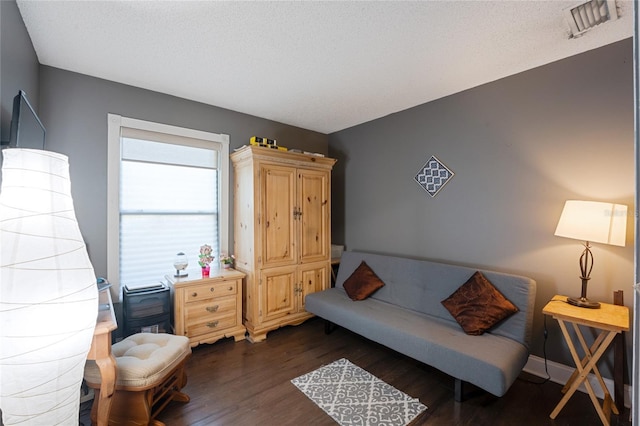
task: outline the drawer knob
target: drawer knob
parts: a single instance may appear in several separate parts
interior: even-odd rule
[[[212,328],[218,327],[217,326],[219,322],[218,320],[215,321],[206,323],[207,327]]]
[[[233,290],[233,286],[229,286],[228,291],[232,291]]]
[[[190,295],[193,297],[197,297],[197,292],[194,292]]]
[[[219,307],[219,305],[214,305],[216,306],[210,306],[206,307],[206,309],[207,311],[212,313],[217,311]]]
[[[214,292],[215,288],[213,287],[211,287],[210,290],[210,292]]]

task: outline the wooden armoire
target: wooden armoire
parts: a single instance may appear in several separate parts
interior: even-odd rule
[[[234,171],[234,254],[236,258],[235,267],[246,274],[244,293],[243,316],[250,341],[257,342],[266,339],[266,333],[285,325],[298,325],[313,315],[305,311],[304,300],[306,294],[326,289],[330,286],[331,182],[331,171],[336,160],[320,156],[295,153],[256,146],[245,146],[231,155]]]

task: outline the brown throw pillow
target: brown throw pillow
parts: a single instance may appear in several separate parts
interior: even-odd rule
[[[377,290],[385,285],[384,283],[363,260],[361,263],[351,275],[343,284],[343,286],[348,296],[354,301],[363,300],[372,295]]]
[[[460,287],[446,299],[441,302],[468,335],[480,335],[504,319],[518,312],[518,308],[505,298],[481,272],[477,270],[467,282]]]

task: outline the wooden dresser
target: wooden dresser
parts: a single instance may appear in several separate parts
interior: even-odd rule
[[[198,272],[190,272],[187,278],[178,278],[168,277],[174,288],[174,326],[176,335],[183,335],[188,337],[192,347],[202,343],[212,343],[222,338],[229,337],[234,337],[235,341],[244,340],[246,331],[242,323],[243,281],[245,274],[231,269],[221,270],[211,270],[210,278],[201,278]]]
[[[250,341],[255,342],[264,340],[268,331],[287,325],[299,324],[313,316],[305,310],[304,299],[307,294],[328,288],[330,284],[331,171],[336,160],[319,156],[279,151],[255,146],[246,146],[231,154],[234,170],[234,249],[236,268],[247,274],[244,296],[244,319]]]

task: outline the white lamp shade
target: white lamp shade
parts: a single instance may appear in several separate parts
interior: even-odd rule
[[[601,243],[619,246],[625,246],[627,215],[627,206],[618,204],[588,201],[568,200],[565,204],[554,235],[590,242]]]
[[[3,149],[2,184],[0,195],[0,405],[5,425],[21,424],[78,425],[80,394],[84,364],[91,344],[98,311],[98,295],[95,274],[76,220],[71,196],[67,156],[41,150]]]

